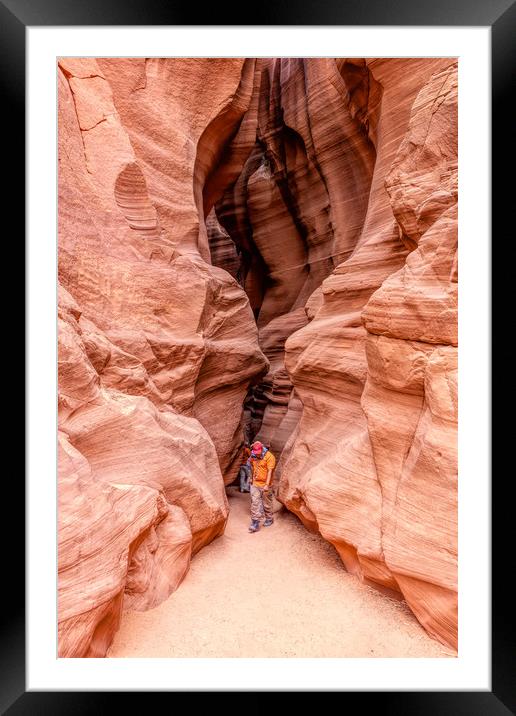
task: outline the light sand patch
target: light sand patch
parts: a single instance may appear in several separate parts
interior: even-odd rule
[[[298,519],[276,503],[275,524],[254,534],[248,533],[249,515],[249,494],[239,494],[237,488],[227,488],[230,513],[225,533],[195,556],[184,582],[168,599],[156,608],[145,612],[124,612],[120,628],[108,653],[108,657],[436,657],[456,656],[453,652],[429,637],[414,617],[406,604],[382,595],[346,572],[334,548],[319,536],[307,532]]]

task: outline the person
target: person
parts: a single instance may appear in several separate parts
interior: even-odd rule
[[[250,487],[251,467],[249,463],[248,465],[248,460],[251,454],[250,443],[246,440],[244,444],[243,452],[242,457],[242,463],[239,472],[240,492],[250,492]]]
[[[260,519],[263,515],[266,518],[262,526],[267,527],[273,524],[273,504],[272,481],[273,471],[276,463],[276,459],[269,449],[260,442],[257,441],[252,444],[251,453],[248,462],[252,469],[251,484],[251,524],[248,531],[252,533],[259,529],[260,523]]]

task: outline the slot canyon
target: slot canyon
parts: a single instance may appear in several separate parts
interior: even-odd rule
[[[144,620],[168,605],[172,632],[175,598],[179,615],[210,568],[216,571],[204,585],[207,601],[214,583],[223,583],[229,621],[236,602],[232,557],[248,554],[246,590],[253,579],[253,562],[267,558],[272,582],[259,588],[270,609],[279,600],[272,585],[294,573],[300,584],[319,583],[316,601],[331,600],[335,615],[360,609],[345,600],[365,600],[355,619],[374,620],[374,609],[388,609],[421,645],[421,650],[388,655],[456,655],[457,639],[457,62],[452,58],[258,58],[60,58],[58,65],[58,619],[58,652],[60,657],[105,657],[112,646],[127,617]],[[274,481],[278,519],[270,529],[248,534],[248,496],[235,489],[245,439],[263,441],[277,458]],[[319,559],[329,564],[327,593],[316,565]]]

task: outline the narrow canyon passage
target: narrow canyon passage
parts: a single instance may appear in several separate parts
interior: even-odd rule
[[[144,612],[128,611],[123,613],[120,628],[108,653],[107,657],[329,657],[447,657],[456,654],[428,636],[404,602],[392,599],[363,584],[342,569],[342,563],[334,548],[318,535],[309,533],[295,516],[276,503],[275,524],[252,535],[247,532],[249,517],[249,495],[231,487],[227,489],[230,512],[225,532],[193,558],[190,569],[179,589],[156,608]]]
[[[59,656],[455,656],[458,632],[457,553],[457,61],[450,58],[71,58],[59,59],[59,435]],[[274,480],[278,511],[275,526],[249,535],[249,496],[234,491],[246,440],[260,440],[276,457]]]

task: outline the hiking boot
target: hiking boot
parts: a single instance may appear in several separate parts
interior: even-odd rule
[[[254,532],[258,531],[259,527],[259,521],[255,520],[254,519],[251,523],[251,524],[249,527],[249,532],[253,533]]]
[[[273,523],[273,519],[266,519],[263,524],[264,527],[267,527],[272,525]]]

